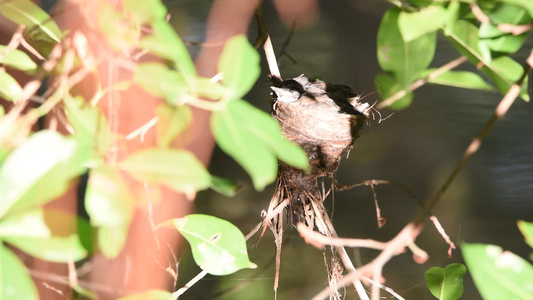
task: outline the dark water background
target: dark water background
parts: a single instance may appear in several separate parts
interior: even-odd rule
[[[405,110],[399,111],[382,123],[374,121],[364,128],[349,158],[343,161],[336,177],[345,184],[370,179],[387,179],[404,185],[425,201],[439,188],[474,136],[486,122],[501,98],[500,94],[435,86],[425,86],[416,91],[413,104]],[[526,258],[531,251],[515,225],[518,219],[533,221],[533,105],[518,99],[504,119],[496,124],[478,152],[471,160],[433,211],[438,218],[454,242],[487,243],[495,244]],[[296,33],[287,51],[299,62],[295,65],[285,58],[281,67],[284,78],[300,75],[318,76],[326,81],[350,85],[357,93],[368,95],[364,100],[372,103],[378,99],[374,85],[374,76],[380,72],[376,55],[376,39],[379,22],[388,5],[381,1],[362,0],[358,1],[321,1],[321,16],[313,28]],[[367,187],[336,193],[333,206],[331,197],[326,205],[334,212],[334,223],[340,237],[371,238],[383,241],[390,240],[416,213],[419,207],[402,190],[389,186],[380,186],[376,189],[383,216],[388,220],[386,226],[378,230],[371,190]],[[220,150],[216,148],[210,168],[211,173],[240,181],[244,186],[236,197],[228,198],[211,191],[201,192],[196,201],[198,212],[214,215],[229,220],[246,233],[260,221],[260,211],[267,208],[273,189],[272,185],[262,192],[253,191],[250,180],[242,169]],[[273,286],[275,249],[271,235],[267,233],[257,247],[249,249],[251,260],[260,267],[256,270],[244,270],[225,277],[207,276],[179,299],[213,299],[216,292],[241,284],[246,287],[219,299],[274,299]],[[278,299],[309,299],[325,286],[327,279],[321,251],[304,244],[295,229],[287,228],[283,248],[280,284]],[[430,260],[421,266],[413,262],[410,253],[396,257],[383,268],[386,284],[407,299],[434,299],[426,287],[423,272],[430,268],[463,261],[458,249],[450,260],[447,256],[447,246],[429,223],[416,243],[430,254]],[[196,1],[172,0],[167,2],[172,15],[172,22],[185,41],[202,41],[211,1]],[[267,69],[263,59],[263,75],[245,99],[266,111],[270,111]],[[264,5],[266,19],[275,48],[279,50],[289,31],[280,21],[270,3]],[[439,35],[436,58],[431,65],[437,67],[459,56],[444,37]],[[200,270],[192,261],[191,252],[187,249],[181,259],[179,281],[182,286]],[[462,299],[481,299],[468,273]],[[376,251],[363,249],[355,255],[357,261],[367,262],[377,255]],[[516,57],[519,62],[523,62],[532,44],[531,36],[528,43]],[[346,299],[357,299],[352,287],[346,287]],[[250,27],[250,39],[255,40],[255,21]],[[475,70],[468,62],[459,69]],[[386,117],[391,112],[385,109],[381,113]],[[392,298],[383,292],[381,297]],[[198,49],[190,48],[193,55]]]

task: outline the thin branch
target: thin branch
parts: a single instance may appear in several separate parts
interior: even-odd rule
[[[258,48],[262,45],[264,50],[270,72],[271,75],[280,79],[282,79],[280,73],[276,57],[264,18],[262,9],[260,4],[256,10],[256,17],[258,29],[258,36],[254,44],[255,47]]]
[[[19,25],[16,31],[14,32],[10,41],[6,46],[3,51],[0,52],[0,61],[2,61],[5,55],[14,50],[17,49],[23,39],[23,35],[22,35],[25,28],[25,26],[23,25]]]
[[[297,223],[297,229],[302,237],[306,243],[310,244],[319,249],[323,249],[325,245],[337,246],[352,247],[359,247],[373,249],[383,250],[387,244],[387,243],[377,241],[370,239],[361,239],[341,238],[329,237],[321,234],[310,229],[302,223]]]
[[[387,107],[391,105],[405,96],[411,92],[419,88],[431,80],[450,70],[451,70],[458,66],[467,60],[466,56],[461,56],[453,60],[440,67],[426,76],[425,78],[419,79],[412,83],[407,90],[402,90],[387,98],[377,105],[378,110],[379,109]]]
[[[531,71],[533,58],[533,49],[531,52],[524,67],[523,73],[520,79],[513,85],[502,99],[496,108],[493,114],[479,133],[475,136],[459,161],[456,165],[451,173],[438,191],[424,206],[419,212],[413,221],[418,224],[424,222],[425,215],[429,213],[442,197],[460,172],[465,166],[473,154],[476,153],[481,145],[482,141],[490,131],[492,127],[496,122],[504,117],[508,110],[520,93],[522,85],[527,76]]]
[[[514,35],[519,35],[527,32],[533,30],[533,23],[529,23],[529,24],[520,25],[510,24],[498,24],[498,29],[503,32],[510,33]]]
[[[205,271],[202,271],[192,279],[183,287],[177,290],[176,292],[172,293],[173,299],[176,299],[184,293],[191,287],[208,274],[208,272],[204,270]]]

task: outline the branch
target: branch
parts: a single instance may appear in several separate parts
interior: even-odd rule
[[[466,56],[461,56],[457,58],[440,67],[426,76],[425,78],[419,79],[412,83],[407,90],[402,90],[387,98],[377,105],[378,110],[379,109],[387,107],[391,105],[397,101],[411,92],[419,88],[431,80],[452,69],[458,66],[467,60]]]
[[[337,246],[354,247],[360,247],[373,249],[384,250],[387,243],[377,241],[370,239],[356,239],[340,238],[328,237],[310,229],[302,223],[298,223],[297,228],[300,234],[304,239],[306,243],[310,244],[319,249],[323,249],[325,245]]]

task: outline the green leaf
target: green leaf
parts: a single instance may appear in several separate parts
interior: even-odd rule
[[[207,78],[203,77],[198,77],[196,79],[197,97],[203,97],[208,98],[213,100],[217,100],[221,98],[226,92],[226,88],[217,82],[214,82]]]
[[[402,89],[399,83],[395,82],[394,78],[388,74],[382,73],[376,75],[375,79],[376,89],[379,91],[380,97],[383,100],[388,98],[392,96],[398,92],[402,90]],[[413,93],[411,92],[402,97],[396,101],[391,105],[387,108],[394,110],[399,110],[404,109],[409,106],[412,102],[413,98]]]
[[[2,280],[0,282],[0,295],[1,299],[6,300],[35,299],[39,299],[39,295],[36,287],[24,264],[20,260],[19,258],[6,247],[0,243],[0,275]]]
[[[104,226],[99,228],[97,236],[99,250],[100,249],[106,258],[113,259],[119,255],[126,241],[129,227],[128,225],[121,225],[117,226]]]
[[[256,265],[249,261],[245,239],[240,230],[228,221],[207,215],[193,214],[182,218],[169,220],[163,225],[176,228],[190,244],[195,262],[204,270],[213,275],[227,275],[245,268],[256,268]]]
[[[77,234],[74,234],[68,237],[59,237],[55,236],[47,238],[19,237],[5,237],[4,241],[16,247],[32,256],[48,261],[62,263],[66,263],[70,261],[77,261],[87,257],[87,251],[84,249],[79,240]]]
[[[12,0],[8,1],[0,1],[0,13],[12,21],[18,24],[25,25],[26,27],[25,31],[28,32],[38,29],[42,34],[43,38],[59,43],[63,35],[61,31],[49,15],[38,6],[28,0]]]
[[[33,70],[37,68],[37,64],[24,52],[17,49],[14,49],[9,52],[5,53],[6,46],[0,45],[0,53],[4,54],[0,59],[0,63],[23,71]]]
[[[161,184],[180,192],[191,192],[204,189],[210,187],[211,177],[201,162],[197,160],[195,156],[188,151],[173,149],[159,149],[155,148],[153,149],[141,150],[129,156],[119,163],[119,168],[128,172],[131,176],[140,181],[146,181],[150,184]]]
[[[280,127],[276,121],[267,114],[243,100],[235,100],[228,103],[225,110],[214,112],[211,118],[211,129],[217,142],[221,149],[235,159],[248,173],[252,178],[255,189],[260,190],[276,179],[278,167],[277,158],[288,164],[301,169],[309,169],[308,159],[304,151],[295,144],[283,138]]]
[[[421,9],[415,12],[401,11],[398,18],[398,26],[404,41],[409,42],[418,38],[428,33],[434,32],[443,26],[449,18],[447,10],[443,7],[439,6],[429,6]]]
[[[65,112],[69,123],[72,127],[81,145],[86,148],[96,150],[101,157],[108,153],[111,143],[110,131],[108,122],[105,116],[98,107],[94,107],[86,105],[84,107],[84,102],[83,98],[79,97],[74,98],[67,96],[63,102],[65,105]]]
[[[478,34],[478,28],[466,21],[460,20],[453,28],[453,30],[445,29],[445,34],[457,50],[464,55],[475,65],[482,65],[481,71],[492,81],[493,81],[502,94],[505,94],[523,73],[523,69],[519,64],[509,57],[502,57],[489,61],[483,56],[478,46],[479,41]],[[529,101],[529,96],[527,93],[527,84],[525,81],[520,95],[524,100]]]
[[[87,186],[85,197],[85,207],[90,217],[91,224],[96,227],[103,226],[110,226],[129,225],[133,212],[135,204],[126,184],[122,180],[118,170],[104,166],[91,170]]]
[[[145,299],[154,300],[169,300],[173,299],[172,294],[168,291],[152,289],[148,291],[129,295],[124,297],[119,298],[118,300],[147,300]]]
[[[0,97],[4,98],[6,100],[11,101],[15,101],[19,98],[18,97],[22,91],[22,88],[16,80],[4,70],[0,69]]]
[[[170,25],[164,20],[159,20],[152,23],[153,34],[144,37],[141,41],[141,47],[160,57],[171,60],[180,73],[189,84],[196,76],[196,70],[185,45]]]
[[[124,0],[122,3],[123,9],[131,14],[131,16],[136,24],[149,23],[156,20],[164,20],[166,16],[167,12],[166,7],[162,4],[160,0]]]
[[[85,171],[83,164],[87,156],[85,149],[80,148],[75,139],[65,137],[54,131],[48,130],[42,130],[32,135],[11,153],[5,160],[0,169],[0,214],[0,218],[9,210],[13,211],[45,203],[63,194],[69,186],[71,179]]]
[[[97,15],[96,21],[101,32],[105,34],[107,43],[116,51],[126,51],[131,48],[136,47],[141,36],[140,27],[138,26],[132,26],[132,24],[126,20],[124,13],[116,10],[110,3],[106,2],[98,3],[96,17]]]
[[[142,63],[136,68],[134,76],[134,82],[136,83],[149,93],[155,96],[165,98],[170,105],[180,105],[184,103],[186,99],[184,95],[190,91],[189,87],[182,77],[178,72],[170,70],[167,66],[161,63]]]
[[[527,9],[523,7],[515,5],[504,3],[497,3],[491,11],[489,15],[491,22],[498,24],[504,24],[523,25],[528,23],[532,21],[532,17],[528,13]]]
[[[518,35],[514,35],[509,33],[505,33],[501,31],[494,25],[490,23],[484,23],[480,25],[479,32],[479,48],[483,55],[486,60],[491,60],[492,56],[491,52],[495,52],[497,54],[507,54],[514,53],[520,49],[523,45],[527,37],[527,33],[522,34]],[[490,49],[490,52],[486,50],[486,49]]]
[[[432,60],[435,52],[436,44],[436,32],[430,33],[409,42],[404,42],[402,38],[398,24],[398,20],[400,12],[399,8],[393,7],[386,12],[382,19],[378,32],[377,40],[378,46],[378,60],[382,69],[391,73],[402,89],[408,88],[411,83],[419,77],[421,72],[427,68]]]
[[[533,3],[532,1],[524,0],[502,0],[503,4],[504,3],[515,5],[524,8],[528,12],[529,16],[533,18]]]
[[[248,41],[245,35],[238,35],[229,39],[225,46],[219,61],[218,71],[223,73],[222,83],[228,88],[223,98],[231,100],[239,99],[249,91],[260,75],[260,65],[259,67],[260,58],[258,53]]]
[[[440,300],[455,300],[460,298],[463,293],[463,277],[466,272],[466,267],[462,264],[453,263],[444,268],[434,267],[426,271],[424,275],[429,289],[434,296]]]
[[[241,185],[235,182],[228,179],[215,176],[212,176],[211,183],[211,188],[217,192],[226,196],[231,197],[235,195],[241,187]]]
[[[530,290],[533,285],[533,266],[525,260],[518,256],[508,251],[504,251],[498,246],[483,244],[474,244],[462,243],[461,246],[463,256],[469,271],[472,275],[474,282],[484,300],[519,299],[524,300],[533,299],[533,295]]]
[[[533,248],[533,222],[528,222],[521,220],[520,219],[517,223],[518,227],[523,235],[524,235],[525,240],[529,245],[529,246]]]
[[[50,237],[51,233],[44,219],[44,215],[42,209],[34,209],[36,210],[25,211],[18,214],[14,214],[4,218],[0,219],[0,237],[23,237],[46,238]]]
[[[478,75],[472,72],[466,71],[456,71],[450,70],[434,78],[429,79],[428,82],[436,84],[445,85],[460,88],[475,89],[480,90],[491,91],[495,89],[492,86],[486,82]],[[424,75],[424,77],[428,74],[436,70],[434,69],[428,69]]]
[[[157,145],[162,148],[169,147],[179,134],[183,132],[192,122],[192,111],[189,106],[185,105],[174,107],[170,106],[167,104],[161,104],[156,107],[156,113],[159,118],[156,128],[157,134]]]

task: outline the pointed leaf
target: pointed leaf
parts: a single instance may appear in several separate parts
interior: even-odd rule
[[[24,52],[17,49],[14,49],[9,52],[4,53],[6,46],[0,45],[0,53],[4,54],[2,58],[0,58],[0,63],[17,69],[25,71],[29,70],[33,70],[37,68],[37,64]]]
[[[74,234],[68,237],[57,237],[57,236],[46,238],[18,237],[6,237],[4,240],[8,243],[33,256],[44,260],[53,262],[66,263],[70,261],[77,261],[87,257],[87,251],[84,249],[79,240],[77,234]]]
[[[398,24],[398,20],[400,12],[399,8],[393,7],[386,12],[382,19],[378,32],[377,40],[378,44],[378,60],[382,69],[391,73],[402,89],[408,88],[411,83],[419,77],[421,72],[427,68],[432,60],[435,52],[436,44],[436,32],[429,33],[409,42],[405,42],[402,38]]]
[[[211,128],[218,145],[244,168],[252,178],[255,189],[260,190],[276,179],[278,167],[277,158],[297,168],[305,169],[309,168],[307,156],[303,150],[295,144],[283,138],[280,127],[276,121],[267,114],[243,100],[230,101],[225,110],[214,112],[211,119]]]
[[[524,236],[525,240],[529,245],[529,246],[533,248],[533,222],[526,222],[522,220],[519,220],[518,222],[518,226],[521,232]]]
[[[174,190],[181,192],[190,192],[204,189],[210,186],[211,177],[201,162],[189,151],[173,149],[159,149],[155,148],[153,149],[141,150],[129,156],[118,165],[122,170],[126,171],[133,177],[140,181],[146,181],[151,184],[163,184]]]
[[[124,225],[112,226],[103,226],[98,229],[98,247],[102,252],[107,259],[113,259],[119,255],[126,241],[129,227],[129,223]]]
[[[54,131],[44,130],[32,135],[11,153],[0,167],[0,214],[0,218],[10,209],[15,210],[40,204],[47,202],[64,193],[67,189],[71,179],[85,171],[83,164],[87,156],[84,149],[79,148],[75,139],[65,137]]]
[[[502,57],[489,61],[484,57],[479,48],[478,28],[465,21],[461,20],[451,29],[445,29],[445,34],[457,50],[464,55],[475,65],[482,65],[481,71],[493,82],[504,95],[523,73],[523,68],[515,61],[508,57]],[[528,102],[529,96],[527,93],[527,84],[525,81],[520,96]]]
[[[227,275],[245,268],[256,268],[256,265],[249,261],[245,239],[243,235],[239,229],[229,222],[209,215],[193,214],[185,217],[168,221],[163,224],[167,226],[176,228],[187,240],[191,246],[192,251],[195,262],[204,270],[213,275]]]
[[[164,20],[157,20],[152,23],[153,34],[144,37],[141,41],[141,47],[160,57],[171,60],[180,73],[189,84],[196,76],[196,70],[185,45],[170,25]]]
[[[42,32],[44,37],[52,41],[59,42],[62,38],[62,33],[56,24],[47,13],[38,6],[28,0],[11,0],[9,1],[0,1],[0,13],[15,23],[25,25],[27,32],[37,29]]]
[[[464,259],[469,270],[480,293],[485,300],[518,299],[533,299],[531,287],[533,286],[533,266],[525,260],[518,256],[508,251],[504,251],[498,246],[483,244],[472,244],[462,243],[461,247]]]
[[[159,118],[156,128],[157,132],[157,145],[162,148],[169,147],[179,134],[183,132],[192,122],[192,111],[189,106],[185,105],[173,107],[167,104],[161,104],[156,107],[156,113]]]
[[[106,166],[101,167],[91,170],[87,186],[85,198],[85,207],[90,217],[91,223],[94,227],[105,226],[115,226],[124,225],[128,226],[132,216],[135,204],[126,184],[122,180],[119,171]]]
[[[426,282],[432,294],[440,300],[455,300],[460,298],[463,293],[463,277],[466,272],[466,267],[462,264],[453,263],[444,268],[434,267],[425,272],[424,277],[425,275]]]
[[[7,236],[16,237],[23,237],[46,238],[50,237],[51,233],[44,219],[44,215],[42,209],[37,209],[35,210],[25,211],[18,214],[11,215],[0,220],[0,237],[9,237]]]
[[[231,197],[235,195],[241,187],[241,185],[235,182],[228,179],[215,176],[212,176],[211,184],[211,188],[217,192],[226,196]]]
[[[218,67],[219,71],[223,73],[223,84],[228,88],[224,97],[230,100],[239,99],[249,91],[260,75],[260,67],[259,65],[260,59],[259,55],[244,35],[238,35],[229,39],[226,44],[220,58]]]
[[[489,91],[495,90],[492,86],[486,82],[478,75],[472,72],[466,71],[448,71],[434,78],[428,79],[430,83],[438,84],[461,88],[474,89]],[[428,74],[436,70],[434,69],[428,69],[426,74]],[[426,75],[424,73],[424,78]]]
[[[36,299],[39,299],[39,295],[36,286],[26,268],[19,258],[0,242],[0,275],[2,280],[0,282],[0,298],[4,300]]]
[[[156,20],[164,20],[167,14],[167,10],[160,0],[124,0],[122,3],[123,9],[131,14],[131,16],[137,24],[149,23]]]
[[[183,95],[190,92],[190,88],[189,87],[182,77],[178,72],[170,70],[168,67],[161,63],[142,63],[136,68],[134,76],[134,82],[140,86],[149,93],[155,96],[165,98],[169,104],[176,105],[180,105],[185,101]]]
[[[19,98],[18,97],[22,91],[22,88],[16,80],[4,70],[0,69],[0,97],[5,99],[6,100],[11,101],[15,101]]]
[[[449,17],[446,8],[439,6],[430,6],[428,7],[422,8],[418,11],[414,12],[401,11],[398,20],[398,25],[404,41],[407,42],[411,41],[424,35],[435,31],[441,28],[445,24]]]

